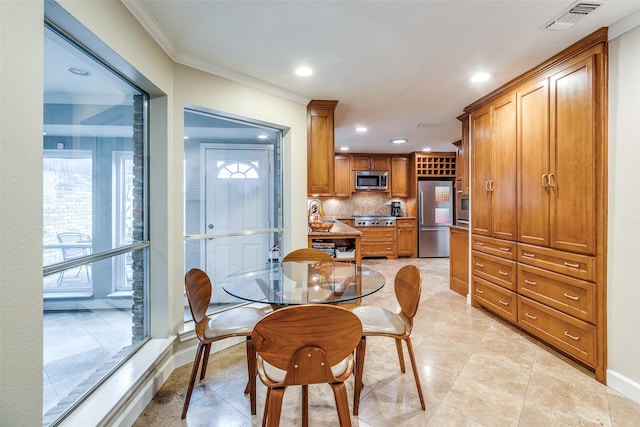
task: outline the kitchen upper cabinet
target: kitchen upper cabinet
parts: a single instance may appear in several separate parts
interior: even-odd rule
[[[334,111],[338,101],[312,100],[307,107],[307,173],[308,195],[314,195],[333,196],[334,192],[334,118]]]
[[[335,176],[334,197],[351,197],[353,176],[351,172],[349,156],[339,155],[335,155]]]
[[[402,197],[404,198],[409,197],[409,187],[410,165],[410,161],[408,157],[391,157],[391,197]]]
[[[516,240],[516,110],[515,95],[508,95],[472,113],[471,120],[473,143],[473,156],[472,160],[473,172],[473,197],[471,223],[472,233],[509,240]]]
[[[462,196],[468,196],[470,187],[469,182],[469,138],[470,134],[469,125],[469,115],[464,115],[457,118],[461,121],[462,127],[462,136],[461,145],[458,151],[459,161],[456,162],[456,170],[460,169],[461,184]]]
[[[380,156],[358,155],[352,155],[351,158],[351,169],[354,171],[367,171],[371,170],[380,171],[389,171],[390,167],[389,156]]]
[[[596,165],[597,160],[594,136],[595,98],[594,83],[594,57],[590,56],[572,62],[555,74],[518,92],[517,97],[519,111],[518,124],[518,205],[519,224],[518,238],[520,242],[549,247],[574,252],[596,255],[596,208],[597,204]]]

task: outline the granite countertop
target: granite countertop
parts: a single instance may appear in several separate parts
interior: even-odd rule
[[[313,236],[324,236],[347,235],[359,236],[363,234],[360,231],[345,224],[336,219],[333,226],[331,230],[327,231],[313,231],[309,230],[308,235]]]

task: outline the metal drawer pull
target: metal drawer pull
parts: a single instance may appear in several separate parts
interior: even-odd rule
[[[476,241],[475,244],[475,245],[480,246],[484,246],[484,244],[485,243]]]
[[[571,263],[566,261],[564,263],[565,266],[576,268],[579,268],[580,265],[575,263]]]
[[[503,305],[508,306],[509,304],[509,303],[504,301],[500,299],[499,302]]]
[[[498,273],[505,276],[507,276],[510,274],[507,272],[505,272],[501,270],[499,270]]]
[[[477,267],[484,268],[484,264],[478,263],[475,264]]]
[[[534,316],[528,313],[528,312],[524,314],[526,315],[525,316],[531,319],[536,320],[537,320],[537,316]]]
[[[567,293],[562,294],[567,298],[577,301],[579,301],[579,296],[574,296]]]
[[[574,336],[568,333],[570,332],[566,331],[564,333],[565,337],[566,336],[572,339],[572,340],[579,341],[580,339],[580,337]]]
[[[504,247],[500,247],[499,249],[501,250],[499,251],[510,252],[510,248]]]
[[[535,254],[524,252],[523,251],[523,255],[524,257],[535,258]]]
[[[484,294],[484,291],[479,289],[475,289],[475,292],[480,294]]]
[[[530,285],[535,286],[537,285],[537,282],[528,280],[529,279],[525,279],[525,283]]]

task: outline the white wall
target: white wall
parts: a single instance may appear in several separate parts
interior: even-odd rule
[[[144,77],[154,89],[151,105],[152,121],[150,144],[151,200],[151,226],[152,336],[159,338],[175,335],[182,327],[183,311],[183,227],[182,220],[183,104],[187,102],[227,113],[256,119],[290,128],[284,142],[283,156],[285,179],[285,248],[306,246],[306,105],[186,67],[175,65],[118,0],[58,0],[59,4]],[[0,0],[0,303],[0,426],[36,426],[42,423],[42,180],[43,31],[44,0]]]
[[[636,27],[610,41],[609,48],[609,140],[608,279],[608,361],[607,382],[610,386],[640,402],[640,334],[637,326],[640,322],[640,191],[638,187],[640,166],[640,36],[640,27]]]

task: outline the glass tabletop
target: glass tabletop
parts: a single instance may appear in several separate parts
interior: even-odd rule
[[[347,262],[319,261],[297,261],[269,264],[261,268],[241,271],[231,274],[224,279],[221,284],[225,292],[239,299],[254,302],[262,302],[274,305],[298,305],[316,303],[337,303],[353,301],[374,293],[381,289],[385,283],[385,279],[382,274],[370,268]]]

